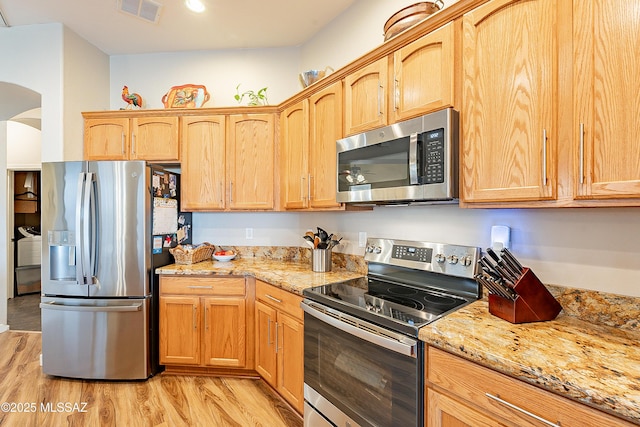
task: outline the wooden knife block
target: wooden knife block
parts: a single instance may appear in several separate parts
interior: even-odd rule
[[[523,275],[513,288],[518,295],[514,301],[506,299],[494,294],[488,295],[490,313],[511,323],[523,323],[552,320],[560,313],[562,307],[559,303],[529,268],[525,267]]]

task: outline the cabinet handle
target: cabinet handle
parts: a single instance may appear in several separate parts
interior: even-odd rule
[[[276,298],[268,294],[265,294],[265,297],[270,299],[270,300],[274,301],[278,303],[282,303],[282,300]]]
[[[311,184],[313,177],[310,173],[308,176],[308,197],[309,201],[311,201],[313,197],[312,196],[312,184]]]
[[[377,103],[379,117],[383,115],[382,108],[382,93],[383,87],[379,80],[378,85],[378,96]]]
[[[195,305],[193,305],[193,326],[194,330],[197,330],[197,306]]]
[[[305,177],[303,176],[301,176],[301,180],[300,195],[301,200],[304,202],[305,198],[304,191],[304,185]]]
[[[190,285],[186,287],[190,289],[212,289],[214,288],[210,285]]]
[[[268,332],[267,343],[270,348],[271,345],[271,332],[270,334],[271,328],[271,320],[269,316],[268,321]]]
[[[205,320],[204,318],[205,325],[205,329],[208,330],[209,330],[208,317],[209,308],[207,306],[205,309]]]
[[[584,123],[580,123],[579,128],[579,173],[580,181],[579,179],[580,184],[584,184]]]
[[[399,108],[400,96],[399,81],[396,77],[396,79],[394,79],[394,111],[397,111]]]
[[[277,355],[278,351],[279,344],[278,335],[278,329],[279,327],[278,322],[275,322],[275,352]]]
[[[543,140],[542,161],[542,186],[546,186],[547,184],[547,133],[546,129],[543,129]]]
[[[495,396],[489,393],[484,393],[487,397],[500,403],[508,407],[526,415],[539,421],[549,426],[556,427],[561,427],[560,423],[557,424],[549,421],[539,416],[532,413],[513,404],[502,399],[498,396]]]
[[[135,155],[135,134],[136,133],[132,132],[131,139],[131,154],[134,155]]]

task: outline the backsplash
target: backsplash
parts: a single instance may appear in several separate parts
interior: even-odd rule
[[[287,262],[311,263],[311,259],[312,255],[311,248],[299,247],[271,246],[230,246],[224,245],[224,249],[232,249],[236,251],[238,257],[243,258],[265,258]],[[332,257],[333,269],[341,269],[367,275],[367,265],[362,256],[336,252],[332,252]]]
[[[551,285],[545,285],[562,306],[565,314],[590,323],[615,327],[621,329],[637,331],[640,326],[640,298],[587,290]]]

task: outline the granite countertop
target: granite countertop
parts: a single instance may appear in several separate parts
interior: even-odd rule
[[[238,258],[228,262],[204,261],[189,265],[182,265],[174,264],[156,269],[157,273],[163,275],[248,275],[293,293],[301,295],[305,288],[344,281],[350,279],[364,276],[365,274],[351,271],[334,266],[330,272],[313,272],[310,261],[296,260],[288,261],[280,259],[262,258]]]
[[[637,329],[626,329],[598,324],[569,315],[564,311],[553,321],[519,324],[513,324],[489,314],[487,300],[479,300],[422,328],[419,335],[420,339],[426,343],[482,365],[609,413],[640,423],[640,334]]]

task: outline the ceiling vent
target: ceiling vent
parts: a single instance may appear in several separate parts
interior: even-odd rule
[[[162,6],[161,4],[150,0],[118,0],[118,8],[119,10],[128,14],[133,15],[148,22],[157,23],[159,19]]]

